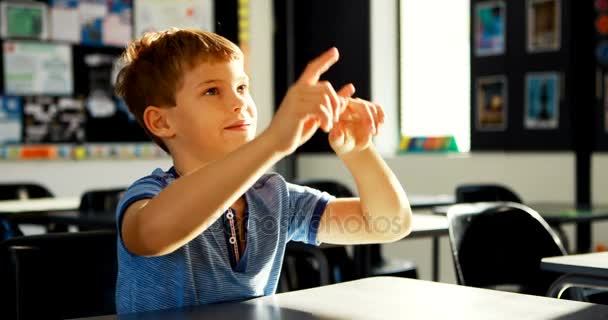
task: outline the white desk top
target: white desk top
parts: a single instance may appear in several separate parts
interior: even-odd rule
[[[81,200],[77,197],[66,197],[64,198],[44,198],[21,200],[16,200],[0,201],[0,213],[21,213],[36,212],[59,211],[77,210]]]
[[[186,319],[267,320],[283,319],[300,320],[312,320],[333,319],[337,320],[380,319],[455,319],[478,320],[537,320],[558,319],[562,320],[605,319],[608,315],[608,306],[536,296],[454,285],[449,284],[395,277],[373,277],[360,280],[304,290],[267,296],[239,303],[229,303],[152,312],[130,314],[118,316],[105,316],[85,318],[91,320],[163,320]]]
[[[602,277],[608,278],[608,252],[596,252],[598,253],[579,254],[553,257],[543,258],[541,261],[541,268],[545,270],[567,273],[584,275]]]
[[[407,237],[416,237],[437,235],[444,234],[448,234],[448,224],[447,217],[438,215],[426,214],[418,214],[414,213],[412,216],[412,233]]]
[[[587,319],[608,314],[608,306],[595,305],[586,303],[483,289],[427,281],[390,277],[373,277],[360,280],[322,287],[258,298],[245,303],[267,305],[301,312],[311,315],[310,319],[484,319]]]
[[[455,203],[455,196],[446,194],[431,195],[415,194],[407,194],[408,199],[412,208],[416,209],[417,208],[433,207],[439,205],[444,205],[451,204]]]

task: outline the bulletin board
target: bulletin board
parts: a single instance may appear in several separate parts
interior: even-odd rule
[[[247,7],[247,1],[179,0],[47,0],[27,2],[0,1],[0,43],[2,47],[0,69],[0,160],[49,159],[133,158],[166,157],[162,150],[153,144],[128,111],[124,101],[115,95],[113,84],[120,67],[119,58],[128,42],[147,31],[161,30],[171,27],[192,27],[216,32],[236,43],[245,38],[239,36],[239,6]]]
[[[471,150],[543,151],[575,150],[581,145],[592,143],[593,137],[588,131],[596,126],[591,113],[596,103],[594,62],[593,55],[594,39],[592,3],[583,5],[570,0],[477,0],[471,2]]]

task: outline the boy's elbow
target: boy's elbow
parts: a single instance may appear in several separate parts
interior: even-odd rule
[[[409,205],[400,208],[396,210],[398,214],[394,216],[391,226],[390,230],[387,232],[383,232],[380,236],[380,241],[382,242],[389,243],[398,241],[404,238],[410,234],[412,229],[412,214]]]
[[[153,237],[145,236],[153,233],[147,232],[140,227],[128,234],[123,231],[123,238],[126,249],[135,255],[145,257],[156,257],[168,254],[174,251],[176,249],[163,244],[162,237]]]

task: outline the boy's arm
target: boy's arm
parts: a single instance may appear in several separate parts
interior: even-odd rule
[[[164,189],[154,198],[135,202],[127,208],[120,223],[122,238],[127,249],[133,253],[144,256],[157,256],[172,252],[191,240],[212,224],[231,205],[254,184],[257,179],[282,157],[292,152],[311,137],[320,126],[324,131],[330,131],[344,102],[337,96],[350,96],[354,90],[350,84],[336,93],[328,82],[319,82],[319,76],[338,60],[338,52],[334,47],[309,64],[297,82],[290,88],[269,127],[260,136],[229,154],[223,159],[210,163],[191,173],[178,179]]]
[[[387,242],[396,241],[408,235],[411,229],[411,211],[406,194],[398,180],[371,143],[371,136],[377,132],[376,128],[383,122],[384,115],[380,106],[371,104],[361,100],[355,100],[349,107],[355,109],[352,116],[336,125],[330,134],[330,143],[354,178],[360,198],[351,198],[335,199],[328,204],[321,219],[318,231],[318,240],[325,243],[342,244],[357,244]]]
[[[122,237],[126,247],[135,254],[145,256],[155,256],[169,253],[180,247],[205,230],[267,170],[283,156],[273,145],[271,134],[265,132],[257,138],[233,152],[223,159],[209,164],[187,175],[181,177],[164,189],[154,198],[135,202],[128,207],[124,214],[122,222]]]

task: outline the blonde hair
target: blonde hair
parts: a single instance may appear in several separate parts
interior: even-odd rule
[[[227,61],[243,59],[243,54],[237,45],[225,38],[215,33],[192,29],[181,29],[173,28],[165,31],[146,33],[141,38],[131,42],[122,55],[122,61],[124,66],[118,74],[115,88],[116,94],[124,99],[130,111],[151,139],[165,151],[170,152],[162,140],[150,132],[143,121],[143,114],[148,106],[172,107],[176,105],[176,92],[182,87],[184,72],[203,62]]]

